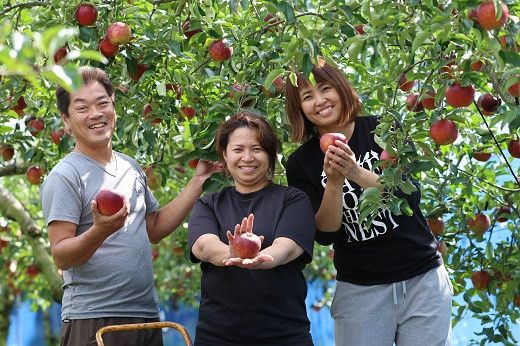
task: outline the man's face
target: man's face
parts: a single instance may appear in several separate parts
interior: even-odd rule
[[[104,87],[99,82],[94,82],[83,86],[77,91],[71,94],[70,103],[68,108],[69,114],[69,118],[62,114],[66,130],[71,129],[76,141],[76,146],[80,148],[97,149],[111,147],[111,139],[114,132],[117,118],[113,103],[113,97],[107,93]]]

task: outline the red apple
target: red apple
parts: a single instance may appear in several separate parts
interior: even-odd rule
[[[147,66],[143,64],[137,64],[136,69],[136,75],[133,75],[129,72],[128,71],[128,76],[133,80],[137,82],[141,77],[146,70],[147,70]]]
[[[491,276],[487,271],[483,270],[479,270],[472,273],[471,278],[473,285],[477,290],[486,290],[488,287],[489,282],[491,278]]]
[[[282,93],[283,90],[285,85],[283,78],[279,76],[274,79],[272,85],[274,85],[274,93],[268,90],[272,88],[270,85],[269,89],[265,88],[262,84],[261,88],[262,92],[268,96],[269,97],[274,97]]]
[[[409,111],[420,112],[424,110],[424,106],[422,102],[417,102],[419,94],[417,93],[413,93],[409,95],[408,96],[406,100],[406,107]]]
[[[445,145],[453,143],[457,139],[458,135],[458,128],[456,124],[452,121],[448,119],[442,119],[437,121],[430,126],[430,135],[434,142],[439,145]]]
[[[200,30],[202,29],[198,28],[189,30],[190,28],[190,22],[191,21],[187,20],[183,23],[182,30],[183,28],[183,34],[189,39],[194,35],[202,31]]]
[[[229,96],[232,100],[233,99],[235,95],[235,91],[239,96],[239,101],[238,99],[239,104],[243,107],[247,107],[251,105],[252,104],[254,100],[251,98],[246,100],[247,96],[248,98],[247,92],[251,89],[250,85],[246,83],[242,83],[242,84],[237,83],[233,85],[232,84],[231,89],[234,90],[229,92]]]
[[[516,158],[520,158],[520,142],[518,139],[514,139],[509,141],[507,146],[508,148],[508,150],[511,156]]]
[[[28,168],[26,175],[27,179],[31,184],[36,185],[40,184],[42,182],[41,177],[44,173],[44,171],[38,167],[33,165]]]
[[[27,106],[27,104],[26,104],[23,96],[20,96],[17,101],[17,105],[14,106],[9,109],[14,111],[19,115],[17,116],[22,117],[24,114],[24,110]]]
[[[474,152],[473,152],[472,156],[477,160],[483,162],[487,162],[490,158],[492,154],[488,152],[482,150],[478,150]]]
[[[3,238],[0,238],[0,250],[1,248],[5,248],[9,245],[9,241]]]
[[[88,26],[93,25],[96,21],[98,16],[98,12],[95,6],[88,4],[83,4],[79,6],[78,7],[75,14],[76,19],[79,25],[84,26]]]
[[[40,272],[40,271],[33,263],[26,268],[26,272],[31,278],[39,274]]]
[[[177,100],[180,100],[182,95],[182,88],[177,84],[168,83],[167,85],[166,83],[166,90],[171,90],[176,93],[176,96]]]
[[[478,23],[477,14],[477,10],[473,8],[470,8],[468,11],[468,19],[472,20],[474,23]]]
[[[115,22],[115,23],[108,25],[106,37],[113,45],[120,45],[128,43],[130,40],[132,32],[128,24],[121,22]]]
[[[475,62],[470,65],[470,70],[473,71],[481,71],[481,70],[483,66],[483,62],[480,60]]]
[[[152,255],[152,259],[153,261],[156,260],[159,256],[159,250],[157,249],[152,249],[151,251]]]
[[[453,72],[456,71],[457,63],[456,58],[458,57],[454,54],[449,55],[451,56],[445,58],[449,61],[445,66],[444,65],[440,71],[441,77],[451,79],[453,76]]]
[[[148,187],[152,190],[155,190],[161,187],[162,183],[162,177],[159,172],[157,174],[156,169],[153,165],[148,167],[144,170],[147,178],[147,183]]]
[[[220,39],[222,40],[217,40],[210,43],[209,48],[209,54],[212,59],[216,61],[223,61],[227,60],[231,57],[233,52],[233,48],[229,46],[229,41],[225,39]]]
[[[465,107],[470,105],[474,101],[475,95],[475,91],[474,86],[470,85],[463,87],[457,82],[446,88],[445,95],[446,101],[450,106],[455,107]]]
[[[184,253],[184,249],[183,251],[182,247],[177,247],[173,248],[172,252],[175,254],[179,255],[183,255]]]
[[[381,153],[379,159],[381,160],[385,160],[385,162],[381,163],[380,167],[385,168],[391,163],[393,165],[397,164],[398,160],[395,156],[390,155],[386,149],[384,149]]]
[[[185,174],[185,171],[184,167],[178,166],[177,166],[173,169],[176,171],[182,174]]]
[[[441,236],[443,233],[445,228],[445,224],[442,218],[438,217],[437,219],[427,219],[427,222],[429,226],[432,233],[436,236]]]
[[[55,52],[54,57],[54,62],[57,63],[61,61],[67,55],[69,51],[68,51],[67,47],[61,47]]]
[[[508,92],[514,97],[520,97],[520,90],[519,85],[520,87],[520,82],[516,82],[516,83],[512,85],[508,88]]]
[[[438,251],[440,252],[443,258],[446,258],[447,256],[447,248],[446,244],[442,241],[439,241]]]
[[[398,80],[399,88],[403,91],[410,91],[413,87],[415,81],[407,81],[406,75],[402,74],[400,74],[398,78]]]
[[[144,107],[143,112],[143,117],[146,121],[150,120],[151,115],[147,115],[152,111],[152,108],[150,104],[146,104]],[[159,117],[155,117],[151,120],[151,124],[156,124],[160,123],[163,119]]]
[[[477,103],[477,104],[481,109],[482,113],[485,115],[491,115],[496,112],[496,111],[498,107],[501,103],[501,99],[497,98],[495,98],[492,94],[488,93],[484,94],[483,94],[478,98]]]
[[[95,198],[97,205],[97,207],[100,213],[106,215],[112,215],[118,212],[123,206],[126,200],[126,196],[113,189],[105,188],[100,190],[99,190]]]
[[[109,59],[115,56],[119,51],[119,46],[115,45],[113,45],[105,36],[104,38],[100,38],[98,44],[99,42],[98,48],[103,55],[108,59]]]
[[[237,256],[244,259],[253,258],[259,253],[261,246],[261,241],[259,237],[255,234],[251,232],[245,232],[235,237],[231,245],[234,252]]]
[[[199,161],[199,158],[196,158],[191,160],[186,164],[191,168],[194,169],[196,168]]]
[[[427,91],[423,94],[426,95],[422,98],[421,102],[424,108],[429,109],[427,110],[432,110],[436,109],[435,100],[436,93],[432,91]]]
[[[272,14],[273,13],[268,13],[264,19],[264,23],[265,21],[269,26],[272,25],[274,26],[268,28],[267,30],[271,32],[273,32],[278,31],[278,27],[276,25],[281,23],[282,21],[279,17]]]
[[[347,140],[346,136],[341,133],[324,133],[320,138],[320,147],[323,153],[327,151],[329,146],[336,146],[335,141],[338,140],[346,144],[347,144]]]
[[[9,161],[13,158],[14,154],[14,149],[10,147],[3,147],[1,153],[5,162]]]
[[[44,122],[40,119],[35,119],[33,120],[32,120],[29,126],[29,131],[33,136],[37,136],[40,132],[44,130],[45,126]]]
[[[365,25],[362,24],[358,25],[355,29],[357,33],[361,35],[364,34],[365,34],[364,27],[364,26]]]
[[[483,29],[489,30],[498,29],[504,26],[507,21],[509,15],[508,6],[501,2],[498,4],[502,7],[502,12],[501,17],[497,20],[497,14],[495,10],[495,6],[493,1],[487,1],[479,5],[477,9],[477,18],[478,22]]]
[[[61,136],[65,133],[63,129],[61,129],[57,131],[56,130],[52,130],[51,134],[51,138],[54,143],[58,146],[60,145],[61,141]]]
[[[511,208],[507,206],[503,206],[495,208],[495,214],[497,218],[496,220],[499,222],[504,222],[508,220],[511,215]]]
[[[519,296],[515,294],[514,293],[513,301],[514,305],[518,308],[520,308],[520,296]]]
[[[474,232],[478,234],[484,234],[489,228],[491,224],[491,222],[489,216],[485,214],[481,213],[476,213],[474,219],[470,217],[467,220],[469,228]]]
[[[182,113],[180,113],[180,117],[181,119],[185,119],[184,115],[187,119],[191,119],[195,116],[196,112],[196,111],[193,107],[187,106],[182,106],[181,109]]]

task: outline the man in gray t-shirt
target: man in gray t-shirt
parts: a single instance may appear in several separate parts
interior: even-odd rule
[[[125,155],[112,150],[112,140],[117,118],[114,107],[114,87],[102,69],[82,66],[79,70],[83,79],[83,85],[78,91],[71,93],[57,87],[57,102],[66,131],[75,137],[75,149],[58,163],[45,179],[40,191],[40,199],[46,222],[54,262],[63,271],[64,283],[63,287],[61,345],[85,345],[95,341],[95,334],[98,329],[106,325],[159,321],[157,295],[153,286],[152,260],[150,242],[156,243],[173,232],[180,225],[191,210],[195,200],[202,192],[202,184],[212,174],[222,170],[222,164],[200,160],[194,176],[180,194],[168,204],[161,208],[147,185],[146,176],[135,160]],[[106,345],[163,345],[160,328],[121,333],[108,333],[103,338]],[[100,214],[95,201],[96,193],[103,188],[112,188],[125,195],[126,202],[120,210],[111,216]]]

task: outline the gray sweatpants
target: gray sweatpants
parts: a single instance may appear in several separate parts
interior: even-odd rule
[[[347,283],[338,281],[331,308],[331,314],[335,322],[335,346],[390,346],[394,344],[398,346],[451,346],[451,316],[453,288],[446,270],[444,266],[440,266],[416,277],[397,283],[366,286]]]

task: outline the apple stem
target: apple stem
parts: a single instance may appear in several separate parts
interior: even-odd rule
[[[518,186],[520,187],[520,181],[516,175],[505,155],[498,142],[493,132],[492,132],[486,119],[482,113],[476,101],[474,100],[473,102],[477,110],[484,122],[495,143],[499,150],[502,157],[503,157],[504,161],[507,165],[509,170]]]

